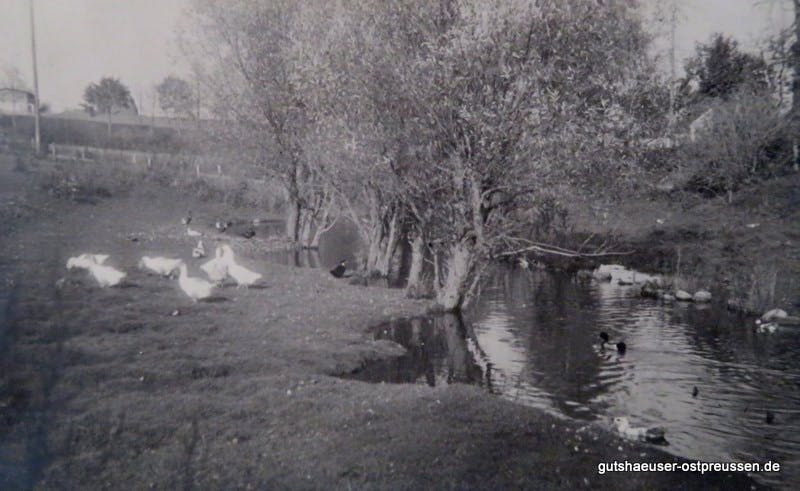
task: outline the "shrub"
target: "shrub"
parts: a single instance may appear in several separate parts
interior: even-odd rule
[[[686,149],[693,171],[687,187],[708,195],[727,194],[730,203],[735,191],[752,180],[772,175],[791,159],[791,147],[787,143],[789,139],[789,119],[781,115],[778,105],[769,94],[740,91],[725,101],[719,101],[713,107],[713,117],[709,124],[704,128],[697,141],[689,144]]]

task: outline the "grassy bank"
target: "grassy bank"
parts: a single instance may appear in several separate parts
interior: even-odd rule
[[[760,313],[776,306],[790,311],[800,309],[800,247],[800,174],[795,173],[755,184],[736,193],[732,204],[727,204],[725,197],[707,199],[688,193],[666,194],[654,192],[645,197],[573,200],[569,204],[569,216],[575,232],[582,237],[589,234],[606,237],[615,244],[617,250],[631,250],[633,254],[620,256],[611,260],[652,273],[662,273],[679,276],[678,287],[693,291],[702,288],[713,291],[718,299],[733,298],[743,299],[751,311]]]
[[[179,219],[191,208],[199,222],[230,211],[224,204],[176,193],[174,188],[152,184],[133,192],[88,193],[92,200],[75,199],[75,194],[48,193],[48,162],[35,164],[25,172],[14,171],[13,161],[2,159],[0,201],[13,230],[0,238],[0,269],[3,300],[0,480],[1,488],[52,488],[349,489],[353,488],[406,489],[524,488],[539,489],[714,489],[749,488],[752,483],[745,475],[674,473],[597,473],[598,463],[614,461],[677,461],[654,447],[623,441],[599,425],[583,427],[485,394],[479,388],[463,386],[375,385],[336,378],[371,359],[398,353],[398,345],[370,340],[366,330],[387,317],[419,314],[427,304],[405,299],[400,291],[348,285],[319,270],[291,268],[261,261],[257,253],[237,248],[244,263],[265,275],[265,288],[223,288],[214,302],[191,303],[172,280],[150,276],[134,268],[140,255],[154,253],[184,258],[195,276],[200,262],[189,254],[195,239],[186,237]],[[100,289],[85,275],[64,270],[66,257],[85,251],[111,253],[110,263],[130,273],[125,288]]]

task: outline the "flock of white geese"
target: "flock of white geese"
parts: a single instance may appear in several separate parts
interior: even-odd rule
[[[233,249],[227,244],[216,247],[214,257],[200,266],[201,270],[208,276],[208,280],[188,275],[187,264],[180,258],[142,256],[138,264],[140,269],[145,269],[164,277],[173,277],[175,270],[179,271],[178,283],[182,291],[195,302],[210,297],[216,288],[221,287],[229,276],[236,282],[237,288],[252,286],[262,278],[261,274],[250,270],[236,262]],[[66,265],[67,269],[85,269],[97,282],[100,287],[110,287],[118,285],[126,278],[127,273],[104,263],[109,259],[109,254],[99,254],[85,253],[78,256],[69,258]],[[205,250],[201,239],[191,253],[194,258],[205,257]]]

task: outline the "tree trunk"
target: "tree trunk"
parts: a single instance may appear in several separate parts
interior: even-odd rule
[[[383,238],[383,228],[381,222],[373,222],[370,227],[368,235],[366,236],[367,252],[365,270],[368,274],[372,274],[376,272],[379,259],[381,255],[381,242]]]
[[[311,247],[312,233],[314,226],[313,211],[306,209],[300,213],[300,228],[299,237],[301,245],[305,250]]]
[[[375,268],[375,274],[381,277],[388,277],[391,269],[392,259],[397,248],[398,240],[398,217],[396,211],[391,211],[392,216],[389,220],[388,230],[384,231],[384,236],[379,243],[379,252]]]
[[[286,235],[289,240],[295,242],[299,241],[301,210],[299,199],[289,193],[287,197],[287,207],[286,230]]]
[[[406,295],[411,298],[417,298],[421,296],[423,292],[422,284],[422,272],[424,260],[424,241],[421,234],[417,234],[411,241],[411,252],[412,256],[408,279],[406,286]]]
[[[446,271],[444,273],[444,281],[440,284],[436,283],[436,303],[443,311],[458,311],[466,299],[467,287],[467,282],[470,274],[473,268],[473,254],[471,250],[465,242],[461,241],[451,247],[445,260]]]

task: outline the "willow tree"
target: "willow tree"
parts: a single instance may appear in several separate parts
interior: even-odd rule
[[[625,155],[629,140],[637,138],[632,113],[640,73],[650,68],[646,62],[646,39],[633,3],[615,2],[602,5],[589,1],[497,1],[446,2],[443,18],[429,29],[414,28],[404,48],[410,55],[399,60],[385,77],[401,79],[402,97],[414,137],[391,162],[407,206],[433,255],[435,300],[443,310],[456,310],[467,304],[486,266],[495,255],[526,244],[520,236],[519,215],[552,189],[555,184],[615,175],[629,162]],[[401,13],[414,16],[412,7]],[[531,244],[547,251],[547,245]]]
[[[236,150],[238,158],[259,168],[265,176],[278,180],[284,186],[287,209],[286,234],[291,240],[298,241],[304,236],[310,241],[308,220],[317,218],[319,210],[315,206],[327,206],[328,198],[318,199],[323,188],[318,184],[316,168],[304,153],[305,143],[314,120],[313,94],[303,90],[309,86],[302,80],[309,72],[303,69],[306,60],[298,57],[309,50],[298,48],[298,44],[309,39],[295,34],[303,31],[309,22],[322,22],[324,10],[317,9],[318,18],[308,20],[307,15],[315,13],[297,2],[286,0],[194,0],[182,42],[185,54],[190,57],[206,92],[205,97],[215,117],[224,123],[213,126],[216,136]]]

